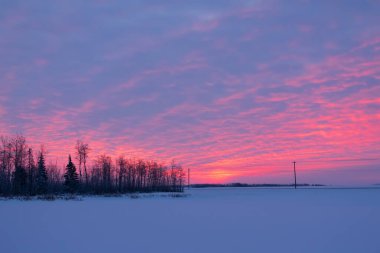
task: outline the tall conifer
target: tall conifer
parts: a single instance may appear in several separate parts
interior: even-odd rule
[[[37,181],[37,193],[39,194],[43,194],[47,193],[48,187],[48,179],[47,172],[45,164],[45,160],[44,157],[43,152],[41,152],[38,159]]]
[[[66,171],[64,175],[65,183],[64,182],[67,191],[71,193],[74,193],[77,189],[79,181],[78,178],[78,173],[76,172],[76,168],[72,161],[70,154],[69,156],[69,161],[66,167]]]

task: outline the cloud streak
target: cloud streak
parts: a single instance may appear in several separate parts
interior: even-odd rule
[[[73,149],[76,139],[83,138],[92,145],[92,156],[102,153],[123,154],[167,161],[174,158],[193,170],[194,182],[275,182],[288,183],[291,179],[291,161],[298,160],[301,181],[313,183],[379,183],[374,178],[379,178],[380,130],[380,32],[378,28],[380,5],[374,1],[350,1],[346,3],[334,3],[291,0],[286,2],[274,0],[270,1],[208,1],[189,3],[173,3],[166,1],[156,4],[118,1],[105,5],[101,1],[89,3],[48,1],[22,7],[15,1],[6,3],[0,13],[0,134],[23,133],[35,144],[45,143],[51,159],[64,160]]]

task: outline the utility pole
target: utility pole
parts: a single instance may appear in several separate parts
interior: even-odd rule
[[[294,166],[294,185],[295,189],[297,189],[297,185],[296,172],[296,162],[295,161],[293,162]]]
[[[190,168],[188,168],[188,190],[190,187]]]

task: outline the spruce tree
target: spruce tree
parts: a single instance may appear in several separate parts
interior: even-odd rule
[[[64,183],[67,191],[71,193],[74,193],[77,189],[79,181],[78,178],[78,173],[76,172],[76,168],[71,159],[71,157],[69,154],[69,161],[66,167],[66,171],[64,175],[65,182]]]
[[[39,156],[38,164],[37,177],[37,193],[39,194],[43,194],[47,193],[48,185],[48,179],[44,156],[42,152],[41,152]]]

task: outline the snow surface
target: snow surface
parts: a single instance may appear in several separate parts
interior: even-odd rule
[[[0,201],[0,252],[8,253],[19,252],[68,252],[82,253],[87,252],[154,252],[158,253],[207,252],[328,252],[340,253],[358,252],[371,253],[380,252],[380,189],[296,189],[214,188],[210,189],[191,189],[187,198],[178,198],[147,196],[136,199],[125,197],[86,197],[81,201],[66,200],[48,201],[24,201],[16,200]]]

